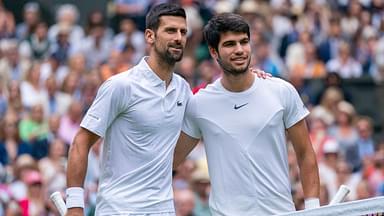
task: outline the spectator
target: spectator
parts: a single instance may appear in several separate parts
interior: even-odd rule
[[[61,119],[61,121],[58,133],[59,137],[68,145],[71,144],[74,137],[77,131],[80,127],[80,121],[82,120],[83,114],[83,109],[82,105],[79,101],[73,100],[68,109],[68,111]]]
[[[9,38],[10,38],[14,37],[15,33],[15,24],[14,15],[4,7],[3,2],[2,0],[0,3],[0,39]]]
[[[36,2],[29,2],[24,5],[23,12],[23,22],[17,25],[16,28],[16,36],[19,40],[23,40],[28,38],[34,31],[34,30],[37,26],[40,20],[40,7],[38,3]]]
[[[20,52],[23,58],[27,58],[35,60],[44,60],[48,58],[50,54],[50,41],[48,40],[47,33],[48,28],[46,23],[44,22],[39,22],[31,33],[20,45]]]
[[[111,42],[107,39],[105,39],[105,28],[104,24],[94,24],[90,29],[89,35],[74,47],[74,50],[80,52],[85,56],[87,68],[90,69],[94,69],[98,67],[105,62],[106,62],[112,46]]]
[[[20,139],[18,128],[18,121],[17,116],[9,112],[8,112],[3,119],[1,123],[1,127],[0,152],[0,162],[3,166],[7,165],[9,166],[13,166],[18,157],[23,154],[31,154],[32,150],[28,143]]]
[[[340,146],[340,152],[343,157],[346,157],[347,149],[353,148],[356,144],[358,138],[358,134],[355,125],[354,126],[355,120],[355,110],[353,106],[349,103],[345,101],[342,101],[337,104],[336,118],[335,124],[329,128],[329,134],[337,140]]]
[[[7,86],[11,81],[20,81],[24,79],[26,72],[30,66],[30,64],[28,60],[21,59],[18,50],[19,49],[17,40],[5,39],[7,40],[0,40],[0,51],[3,55],[3,58],[0,59],[0,80],[3,86]]]
[[[42,181],[47,188],[46,188],[48,192],[63,191],[66,187],[66,178],[65,174],[66,162],[66,153],[67,149],[65,143],[59,139],[55,139],[50,142],[49,147],[49,152],[47,157],[45,157],[38,161],[38,166],[41,171],[41,175]]]
[[[336,17],[334,17],[329,20],[329,26],[328,33],[325,38],[326,39],[323,39],[318,47],[318,55],[321,60],[325,63],[332,59],[336,58],[338,55],[339,45],[341,42],[343,38],[342,37],[342,32],[340,24],[340,19]]]
[[[44,117],[44,108],[42,104],[37,104],[31,107],[30,115],[23,118],[20,122],[19,127],[19,131],[21,139],[26,142],[30,143],[32,150],[32,156],[37,160],[38,160],[48,155],[48,125]]]
[[[62,4],[57,10],[57,15],[56,19],[57,23],[53,25],[49,28],[48,35],[49,39],[53,42],[55,42],[57,38],[60,34],[62,31],[63,26],[65,26],[68,39],[68,43],[74,44],[80,41],[81,41],[84,36],[84,31],[81,26],[77,25],[76,22],[77,22],[79,17],[79,13],[77,8],[75,5],[69,4]]]
[[[338,73],[342,78],[358,78],[362,76],[362,66],[357,60],[353,58],[351,51],[350,45],[346,42],[344,41],[339,43],[338,56],[329,60],[326,65],[327,71],[332,72]]]
[[[193,215],[198,216],[207,216],[211,215],[210,212],[208,203],[209,199],[210,187],[210,181],[207,168],[205,171],[200,165],[192,174],[191,181],[193,192],[194,190],[194,202]]]
[[[24,108],[29,111],[34,106],[38,104],[48,104],[48,97],[42,84],[40,78],[41,80],[41,64],[39,63],[34,63],[28,71],[25,80],[21,82],[20,88],[21,96],[21,101],[23,105]],[[49,110],[44,110],[44,112],[46,112]],[[48,113],[43,113],[45,114],[44,117]]]
[[[373,157],[374,155],[375,144],[372,136],[373,134],[373,124],[372,120],[368,117],[366,116],[362,116],[357,120],[356,125],[358,133],[358,138],[356,142],[358,149],[358,159],[359,157],[361,161],[368,157]]]
[[[304,78],[310,79],[317,78],[321,78],[325,77],[326,73],[326,71],[324,63],[320,61],[317,57],[316,48],[315,44],[312,42],[307,42],[303,47],[304,51],[303,58],[303,62],[301,63],[296,63],[289,72],[290,77],[294,76],[298,76]]]
[[[57,83],[56,79],[52,74],[45,82],[46,93],[48,98],[47,103],[44,108],[49,115],[58,114],[58,115],[62,115],[66,113],[70,104],[72,100],[71,96],[58,90]]]
[[[194,195],[191,189],[185,188],[187,189],[176,189],[174,192],[174,196],[176,215],[179,216],[195,216],[194,212],[193,214],[194,204],[195,206],[194,199]]]
[[[43,184],[40,172],[36,170],[32,170],[34,171],[28,171],[28,172],[25,179],[27,186],[27,196],[18,202],[22,211],[22,215],[45,215],[47,214],[44,194],[43,185]]]
[[[110,52],[110,54],[107,62],[100,66],[100,76],[102,81],[105,81],[112,76],[119,73],[126,71],[131,67],[132,67],[132,64],[126,63],[128,62],[123,61],[123,57],[121,52],[114,50]],[[133,48],[133,46],[130,47]]]
[[[146,46],[144,38],[144,33],[141,31],[137,29],[135,22],[131,19],[126,17],[121,20],[120,25],[120,30],[121,32],[114,37],[113,42],[113,47],[115,50],[122,51],[127,44],[131,44],[134,48],[135,52],[132,63],[135,64],[139,61],[144,54],[145,52]]]

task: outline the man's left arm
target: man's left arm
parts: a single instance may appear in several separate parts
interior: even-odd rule
[[[296,155],[297,160],[300,171],[300,176],[302,184],[304,194],[306,201],[306,209],[309,208],[319,207],[318,200],[320,192],[320,184],[318,168],[316,156],[311,143],[306,123],[304,119],[302,119],[294,125],[287,129],[289,137],[292,142]]]

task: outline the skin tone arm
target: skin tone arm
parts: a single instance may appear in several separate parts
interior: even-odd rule
[[[173,169],[175,169],[184,161],[187,156],[199,142],[199,139],[196,139],[186,134],[182,131],[178,139],[178,141],[175,148],[174,154]]]
[[[316,156],[312,147],[309,137],[307,126],[305,120],[303,119],[287,130],[290,140],[292,141],[298,163],[303,190],[305,198],[312,198],[314,197],[319,198],[320,190],[320,183],[317,163]]]
[[[81,127],[77,133],[71,146],[70,146],[68,159],[67,176],[67,188],[72,187],[83,187],[85,177],[87,168],[88,160],[88,154],[92,146],[99,138],[99,136]],[[68,211],[67,216],[72,215],[83,215],[83,208],[69,208]]]

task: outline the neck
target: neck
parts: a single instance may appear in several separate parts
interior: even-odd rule
[[[169,64],[154,55],[150,55],[147,60],[147,62],[150,67],[154,72],[161,80],[165,81],[166,85],[167,86],[168,86],[172,78],[174,66],[174,64],[172,65]]]
[[[221,78],[221,83],[226,90],[233,92],[241,92],[246,90],[250,88],[253,84],[255,78],[253,73],[249,70],[243,74],[237,75],[235,75],[224,73],[222,79]]]

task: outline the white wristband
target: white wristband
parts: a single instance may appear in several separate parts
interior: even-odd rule
[[[313,197],[311,198],[309,198],[305,199],[304,203],[305,207],[305,209],[311,209],[320,207],[320,202],[319,198]]]
[[[71,187],[66,189],[66,206],[68,209],[77,207],[84,208],[84,189],[80,187]]]

